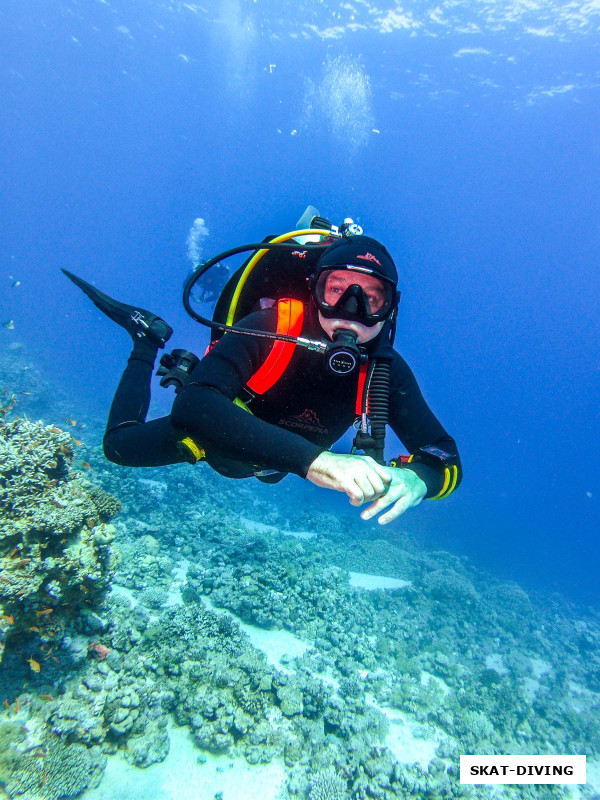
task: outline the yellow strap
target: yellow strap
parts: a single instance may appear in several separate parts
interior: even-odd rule
[[[443,499],[453,492],[456,486],[458,478],[458,469],[456,465],[453,465],[449,468],[445,467],[445,478],[443,486],[440,492],[435,496],[428,499],[434,500]]]
[[[453,465],[451,468],[452,473],[453,473],[451,482],[450,487],[446,493],[445,497],[446,496],[453,492],[456,487],[457,482],[458,478],[458,469],[456,465]]]
[[[446,466],[444,469],[444,482],[442,488],[438,494],[428,499],[434,500],[442,499],[450,483],[450,471]]]
[[[442,488],[438,494],[428,499],[435,500],[443,499],[453,492],[456,487],[458,476],[458,469],[456,465],[452,465],[450,468],[446,467],[444,469],[444,482]],[[409,464],[413,459],[415,454],[412,454],[408,460]]]
[[[227,318],[225,323],[230,326],[234,324],[234,320],[239,298],[247,280],[258,261],[270,250],[266,248],[258,250],[248,263],[239,280],[231,301]],[[316,229],[304,229],[283,234],[271,240],[268,244],[272,244],[286,241],[292,238],[303,235],[317,234],[325,236],[331,236],[331,231]]]
[[[190,437],[187,437],[181,440],[181,444],[187,447],[193,455],[197,462],[205,458],[205,450],[198,447],[194,440]]]

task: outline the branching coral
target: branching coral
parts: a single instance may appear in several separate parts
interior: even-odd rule
[[[348,796],[346,782],[330,767],[318,771],[313,776],[310,782],[310,800],[347,800]]]
[[[91,784],[96,784],[105,767],[106,757],[102,756],[99,748],[90,749],[81,744],[67,744],[55,736],[49,736],[40,740],[40,744],[29,748],[21,752],[14,750],[10,759],[3,758],[0,768],[0,779],[9,797],[34,797],[46,800],[57,800],[76,797]]]

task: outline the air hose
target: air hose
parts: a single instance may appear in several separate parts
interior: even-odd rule
[[[235,309],[241,292],[246,281],[258,261],[270,250],[278,249],[285,250],[293,250],[298,248],[298,243],[288,243],[287,239],[307,235],[331,236],[331,230],[307,228],[290,232],[282,235],[269,242],[244,245],[226,251],[198,266],[188,277],[185,283],[183,293],[183,304],[186,311],[193,319],[211,329],[243,335],[247,335],[274,340],[291,342],[324,353],[324,348],[321,343],[287,335],[234,327],[232,323]],[[255,251],[254,255],[247,264],[236,288],[226,323],[222,324],[199,315],[192,307],[190,301],[191,292],[195,284],[207,271],[218,263],[238,254]],[[323,246],[312,243],[304,243],[301,248],[309,249]]]
[[[389,412],[390,378],[391,365],[388,359],[379,357],[373,360],[369,366],[364,388],[361,418],[361,424],[354,439],[352,451],[361,450],[380,464],[385,465],[384,453],[386,426],[388,422]],[[367,427],[370,421],[370,433]]]

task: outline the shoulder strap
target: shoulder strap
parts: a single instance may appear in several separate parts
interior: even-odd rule
[[[274,385],[280,378],[289,364],[296,347],[295,343],[280,341],[275,341],[271,350],[264,363],[250,379],[247,384],[248,388],[255,394],[263,394]],[[304,316],[304,305],[301,301],[289,298],[283,298],[278,301],[277,308],[277,333],[298,337],[301,333]]]

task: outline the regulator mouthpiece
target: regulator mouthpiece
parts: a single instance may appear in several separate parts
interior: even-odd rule
[[[328,346],[327,353],[327,361],[329,369],[334,373],[340,375],[344,375],[349,374],[357,368],[363,359],[363,355],[358,344],[358,335],[353,331],[342,329],[337,329],[333,334],[333,342]]]

